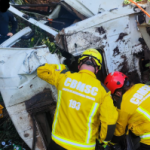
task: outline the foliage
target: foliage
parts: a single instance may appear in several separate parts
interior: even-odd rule
[[[57,47],[53,42],[49,42],[54,40],[52,36],[48,33],[36,26],[26,21],[15,15],[14,15],[16,18],[18,23],[18,27],[16,33],[24,28],[29,26],[32,30],[34,32],[34,36],[27,40],[21,40],[12,47],[15,47],[28,48],[36,46],[39,46],[43,44],[47,45],[49,48],[50,52],[54,53],[57,52],[57,53],[59,52]],[[27,150],[29,149],[27,145],[25,143],[20,137],[17,132],[12,122],[7,113],[6,114],[8,115],[4,115],[4,118],[0,119],[0,143],[4,141],[4,142],[8,143],[10,140],[14,143],[19,145],[23,147]],[[3,100],[0,94],[0,104],[3,104]],[[5,108],[4,107],[4,112],[7,112]],[[9,26],[9,30],[11,27],[12,26]],[[29,15],[33,17],[35,16]],[[1,145],[0,145],[0,149],[1,149]],[[21,1],[23,0],[18,0]],[[18,1],[17,3],[19,3]],[[10,150],[12,150],[11,148]]]
[[[29,48],[36,46],[39,46],[44,44],[48,46],[51,53],[53,53],[57,52],[59,55],[59,51],[56,45],[52,42],[49,42],[54,40],[54,39],[51,34],[50,34],[38,27],[24,20],[17,16],[15,16],[17,19],[18,25],[17,32],[24,28],[28,26],[31,28],[34,33],[34,35],[31,39],[25,40],[21,40],[20,42],[16,43],[14,47]],[[37,19],[37,14],[36,16],[32,14],[28,14],[32,17],[34,18],[36,17]]]
[[[9,116],[5,107],[3,101],[1,94],[0,95],[0,103],[3,107],[4,106],[3,113],[3,118],[0,119],[0,150],[2,149],[11,150],[13,149],[11,145],[10,147],[8,143],[10,142],[10,141],[25,148],[27,150],[29,150],[28,146],[26,145],[24,141],[22,141],[22,140],[18,134]],[[1,144],[3,143],[1,142],[6,143],[6,147],[5,145],[6,148],[3,148],[5,147]]]
[[[146,64],[145,67],[150,67],[150,62]]]
[[[129,4],[132,3],[128,0],[124,0],[124,4]],[[144,0],[132,0],[135,2],[142,2]],[[150,1],[150,0],[147,0],[149,1]]]
[[[55,44],[52,42],[51,43],[48,37],[47,38],[42,40],[42,44],[45,44],[49,49],[51,53],[55,53],[57,49]]]
[[[24,143],[18,134],[12,122],[8,116],[6,117],[2,119],[1,119],[0,123],[1,121],[0,126],[0,149],[12,150],[13,149],[11,144],[10,147],[8,143],[11,142],[21,146],[22,147],[23,147],[27,150],[29,150],[28,146]],[[6,144],[5,148],[2,144],[3,143],[1,142],[6,143]]]
[[[145,67],[149,68],[144,72],[148,72],[149,74],[149,80],[150,80],[150,75],[149,71],[150,73],[150,62],[146,64]],[[150,81],[148,81],[148,82],[145,83],[148,85],[150,85]]]
[[[19,5],[25,4],[24,3],[24,1],[22,0],[14,0],[15,3]]]

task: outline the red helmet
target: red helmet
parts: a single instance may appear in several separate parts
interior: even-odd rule
[[[104,84],[111,92],[111,94],[114,94],[115,90],[120,88],[123,87],[125,79],[128,78],[126,75],[121,72],[115,71],[115,72],[108,74],[104,82]]]

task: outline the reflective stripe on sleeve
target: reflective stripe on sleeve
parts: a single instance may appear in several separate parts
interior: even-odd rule
[[[59,113],[60,103],[61,99],[62,91],[59,91],[58,96],[57,106],[56,110],[56,114],[54,119],[53,128],[53,133],[55,133],[55,130],[58,117]]]
[[[138,106],[137,111],[144,116],[150,121],[150,113],[146,110],[141,107],[139,107]]]
[[[60,70],[62,70],[62,66],[61,65],[57,65],[57,69]]]
[[[146,133],[142,135],[139,137],[142,139],[150,139],[150,133]]]
[[[92,129],[91,130],[91,125],[93,121],[92,121],[95,114],[98,108],[99,104],[98,103],[94,103],[92,107],[91,111],[88,118],[88,126],[87,124],[88,128],[86,140],[86,143],[89,143],[91,137],[91,133]]]
[[[89,144],[81,143],[66,139],[52,133],[52,138],[53,138],[57,141],[62,143],[66,145],[70,145],[74,147],[85,149],[94,148],[95,150],[95,147],[96,143]]]

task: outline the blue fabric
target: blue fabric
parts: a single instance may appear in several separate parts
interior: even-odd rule
[[[7,11],[3,13],[1,11],[0,14],[0,34],[4,36],[6,36],[8,33],[11,32],[14,34],[16,29],[17,29],[17,23],[16,19],[13,15],[13,14],[8,11]],[[9,22],[11,22],[12,26],[12,30],[10,31],[9,31],[8,24],[9,26]]]

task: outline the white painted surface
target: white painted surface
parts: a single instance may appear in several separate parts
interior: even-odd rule
[[[30,19],[28,20],[23,17],[23,15],[26,15],[12,6],[10,6],[9,8],[9,12],[10,11],[23,19],[38,27],[39,27],[52,35],[55,36],[59,33],[57,32],[48,26],[43,24],[43,23],[40,22],[32,18],[28,18]]]
[[[32,30],[30,27],[27,27],[23,29],[15,34],[7,40],[3,42],[0,46],[2,48],[7,47],[11,47],[13,45],[23,36],[30,33]]]
[[[133,9],[134,8],[129,7],[131,6],[126,6],[126,7],[118,9],[119,10],[115,10],[111,12],[108,11],[94,16],[87,19],[79,22],[74,25],[75,26],[68,27],[64,29],[65,34],[72,34],[77,32],[82,31],[84,30],[100,24],[103,23],[107,23],[105,22],[109,21],[119,18],[132,14],[134,14],[135,13]],[[58,33],[61,34],[63,34],[63,32]]]
[[[53,97],[56,101],[57,97],[57,91],[55,87],[51,85],[37,77],[36,70],[39,66],[46,63],[53,64],[59,64],[60,62],[58,57],[56,54],[52,54],[50,53],[48,48],[44,46],[42,47],[44,48],[31,49],[31,48],[27,49],[19,48],[0,48],[0,54],[1,52],[0,59],[0,90],[7,110],[20,136],[27,144],[31,149],[32,147],[33,135],[33,125],[32,120],[30,114],[26,111],[25,102],[35,95],[42,91],[46,88],[48,88],[52,91]],[[37,136],[36,150],[45,150],[45,146],[43,142],[42,136],[40,134],[38,130],[37,133],[36,138]]]
[[[30,49],[12,48],[6,49],[8,48],[4,49],[0,49],[0,54],[1,52],[0,59],[0,90],[4,99],[6,107],[14,105],[29,99],[30,98],[44,89],[45,87],[53,89],[51,85],[37,77],[36,72],[37,67],[45,63],[58,64],[59,62],[58,56],[56,54],[52,54],[50,53],[48,48]],[[32,85],[32,88],[30,88],[30,85]]]
[[[108,0],[110,1],[102,0],[64,0],[65,2],[75,9],[82,14],[87,17],[91,17],[101,12],[108,11],[112,9],[122,7],[123,5],[123,1],[125,0]]]
[[[102,48],[104,49],[104,53],[105,65],[107,69],[107,73],[122,69],[125,63],[129,72],[135,71],[136,67],[138,71],[139,70],[139,66],[138,66],[134,63],[135,58],[134,53],[137,53],[142,51],[142,46],[139,42],[138,40],[141,36],[140,32],[138,31],[136,23],[135,18],[137,14],[134,12],[133,7],[129,6],[126,6],[126,7],[115,10],[112,12],[107,11],[89,18],[83,21],[76,23],[75,26],[69,27],[64,29],[64,34],[63,32],[59,33],[66,36],[65,37],[67,44],[68,51],[74,55],[78,55],[82,53],[85,49],[90,48],[90,47],[98,49]],[[126,34],[120,40],[119,37],[122,34]]]

